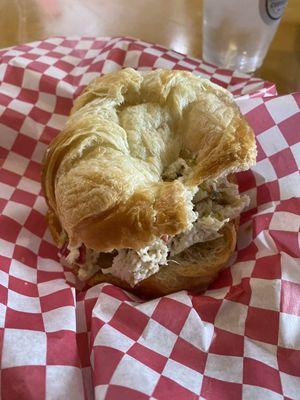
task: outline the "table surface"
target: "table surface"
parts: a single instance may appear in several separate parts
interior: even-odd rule
[[[0,48],[11,46],[16,44],[45,38],[52,35],[77,35],[100,36],[126,35],[161,44],[176,51],[188,54],[193,57],[201,57],[202,37],[202,0],[52,0],[0,0]],[[279,93],[287,93],[300,90],[300,0],[289,0],[286,11],[262,67],[254,74],[264,79],[272,81],[276,83]]]

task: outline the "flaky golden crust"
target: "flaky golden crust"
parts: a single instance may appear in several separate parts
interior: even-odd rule
[[[82,242],[87,246],[99,251],[109,251],[115,248],[127,247],[137,249],[143,247],[164,234],[176,234],[186,229],[189,223],[189,212],[185,189],[199,184],[205,180],[219,177],[235,171],[246,169],[254,162],[256,153],[253,133],[228,92],[204,79],[199,78],[185,71],[169,71],[159,70],[148,73],[143,77],[135,70],[128,68],[94,80],[77,99],[65,128],[50,145],[45,158],[42,181],[49,207],[58,217],[69,237],[71,245],[75,246]],[[186,159],[191,168],[182,183],[178,181],[166,183],[161,178],[164,170],[180,156]]]

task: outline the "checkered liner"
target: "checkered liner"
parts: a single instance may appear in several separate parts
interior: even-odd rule
[[[1,399],[137,399],[177,400],[294,399],[300,399],[300,254],[299,250],[300,196],[299,164],[300,160],[300,94],[277,97],[275,85],[239,73],[221,69],[159,46],[128,38],[55,38],[14,47],[0,52],[0,196],[0,304]],[[242,215],[237,251],[231,267],[224,270],[214,284],[202,295],[195,296],[182,292],[151,301],[145,302],[112,285],[102,284],[85,291],[76,291],[73,273],[62,268],[44,219],[46,208],[40,185],[41,160],[48,143],[64,125],[75,95],[96,75],[118,69],[123,65],[140,69],[169,68],[190,70],[226,87],[237,96],[238,104],[257,134],[258,164],[249,171],[238,175],[240,190],[251,197],[249,209]]]

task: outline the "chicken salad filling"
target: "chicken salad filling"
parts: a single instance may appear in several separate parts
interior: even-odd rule
[[[164,235],[146,247],[138,250],[128,249],[123,249],[115,250],[113,254],[111,266],[103,268],[99,259],[101,253],[91,249],[86,248],[82,245],[76,248],[69,248],[65,243],[59,253],[71,267],[75,263],[78,267],[78,275],[79,279],[85,281],[92,277],[96,272],[100,271],[104,274],[111,274],[127,282],[132,286],[154,274],[158,271],[161,266],[167,265],[169,256],[171,257],[181,253],[194,244],[216,239],[221,235],[220,230],[227,222],[234,219],[240,215],[244,208],[249,205],[249,198],[245,195],[240,195],[236,184],[229,182],[227,178],[223,178],[216,181],[211,181],[203,184],[198,187],[187,192],[186,196],[192,205],[188,211],[190,220],[190,223],[187,230],[175,236]],[[179,162],[178,165],[182,171],[187,166]],[[171,168],[171,179],[175,179],[175,167],[173,172]]]

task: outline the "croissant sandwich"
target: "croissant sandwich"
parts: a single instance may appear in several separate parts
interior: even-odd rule
[[[240,195],[233,173],[247,169],[256,162],[256,147],[253,132],[242,115],[229,92],[205,79],[184,71],[155,70],[142,75],[133,69],[127,68],[99,77],[92,81],[75,101],[65,128],[51,143],[45,155],[42,177],[42,184],[49,208],[47,216],[49,226],[63,261],[73,269],[79,278],[91,285],[103,282],[110,282],[143,296],[154,297],[184,289],[196,291],[205,289],[233,253],[236,243],[236,234],[239,215],[249,202],[247,195]]]

